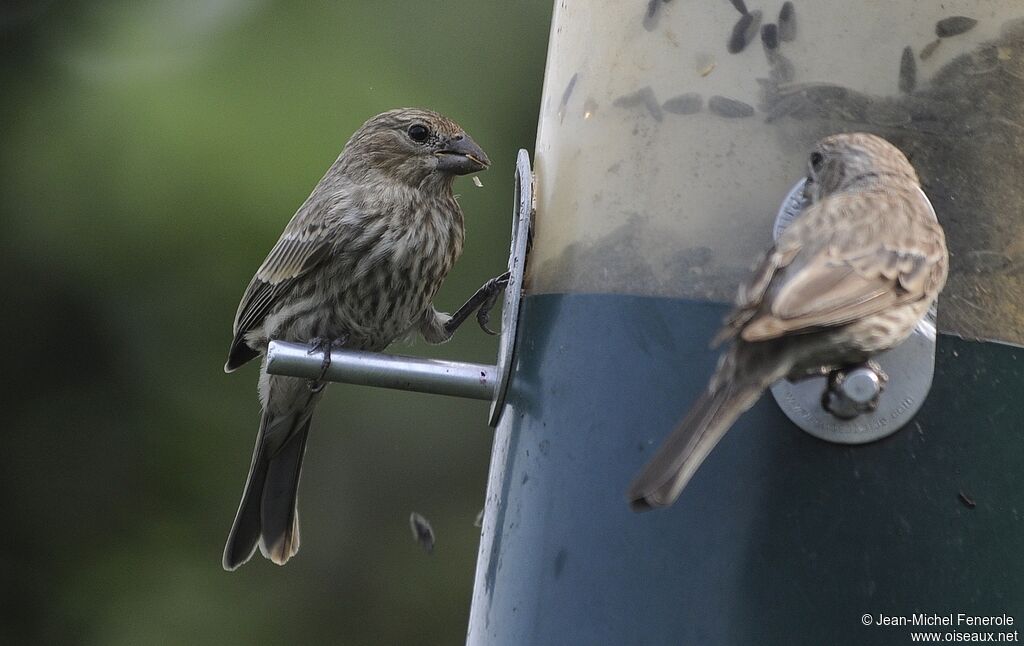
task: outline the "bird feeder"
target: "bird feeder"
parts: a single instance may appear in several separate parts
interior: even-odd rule
[[[969,633],[958,614],[1024,621],[1023,480],[1024,266],[1024,7],[1012,0],[866,3],[820,0],[816,2],[568,2],[555,4],[535,154],[536,214],[511,379],[495,439],[468,634],[468,644],[584,644],[909,643],[911,627],[878,626],[879,617],[952,616],[939,632]],[[907,153],[948,237],[952,266],[932,330],[926,325],[890,358],[877,415],[843,420],[821,409],[822,383],[803,394],[784,383],[744,415],[701,467],[673,507],[641,514],[629,511],[626,486],[706,385],[718,355],[708,347],[752,263],[781,226],[815,140],[832,133],[858,131],[882,135]],[[870,396],[877,386],[871,373],[848,375],[846,397]],[[1003,620],[983,630],[1013,631]]]

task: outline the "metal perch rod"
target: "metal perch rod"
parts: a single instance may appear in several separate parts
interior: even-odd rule
[[[493,399],[498,380],[496,366],[492,365],[450,361],[340,349],[331,351],[331,363],[323,377],[327,381],[356,384],[477,399],[489,401]],[[312,346],[282,341],[271,341],[267,353],[267,371],[271,374],[311,379],[318,379],[322,368],[323,354],[317,350],[310,353]]]

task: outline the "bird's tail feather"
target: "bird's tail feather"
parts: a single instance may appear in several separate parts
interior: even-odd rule
[[[265,556],[281,566],[298,551],[299,543],[298,515],[296,506],[298,484],[306,442],[312,418],[311,411],[302,411],[282,416],[264,411],[248,477],[240,504],[224,550],[223,567],[230,571],[249,561],[258,545]],[[268,445],[268,435],[286,438],[284,444],[273,450]],[[283,430],[280,424],[285,424],[291,427]]]
[[[256,549],[260,533],[260,502],[265,481],[268,463],[264,456],[263,443],[263,424],[262,422],[255,446],[252,461],[240,504],[228,537],[223,556],[223,566],[225,570],[232,571],[249,560]]]
[[[275,455],[269,464],[262,497],[260,550],[265,556],[278,565],[283,565],[298,551],[300,543],[297,504],[297,493],[302,463],[312,416],[306,416],[305,420]]]
[[[750,379],[740,381],[716,377],[631,484],[627,494],[632,510],[639,511],[671,505],[708,455],[738,418],[756,402],[770,380]]]

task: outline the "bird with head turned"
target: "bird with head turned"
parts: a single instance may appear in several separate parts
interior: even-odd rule
[[[632,483],[626,495],[635,511],[671,505],[714,447],[743,412],[749,409],[767,388],[780,379],[796,380],[858,365],[904,341],[926,314],[945,283],[949,263],[944,234],[920,186],[916,171],[900,150],[884,139],[869,133],[831,135],[818,142],[809,156],[804,195],[808,203],[757,264],[750,278],[739,288],[735,307],[713,343],[730,342],[705,390]]]
[[[270,339],[309,343],[322,352],[326,371],[333,347],[379,352],[397,339],[417,331],[430,343],[445,342],[472,311],[493,304],[494,294],[505,285],[501,279],[490,280],[453,317],[434,308],[433,297],[463,249],[465,218],[451,188],[456,177],[484,170],[490,165],[487,155],[457,123],[431,110],[407,108],[388,111],[367,120],[350,138],[341,153],[292,218],[250,282],[237,309],[225,371],[230,372],[266,352]],[[301,467],[314,410],[323,392],[323,383],[267,374],[265,362],[260,371],[261,422],[243,495],[223,554],[223,566],[230,571],[247,561],[257,549],[278,565],[287,562],[299,549],[297,496]]]
[[[850,190],[859,185],[867,185],[883,180],[920,184],[918,175],[906,156],[887,141],[877,136],[864,133],[853,133],[828,137],[820,141],[809,156],[805,189],[805,195],[811,203],[816,203],[828,195],[841,190]]]

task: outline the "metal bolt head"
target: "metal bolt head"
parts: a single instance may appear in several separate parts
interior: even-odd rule
[[[876,398],[881,393],[881,383],[878,375],[868,367],[859,367],[846,374],[841,385],[843,395],[857,404],[867,404]]]

